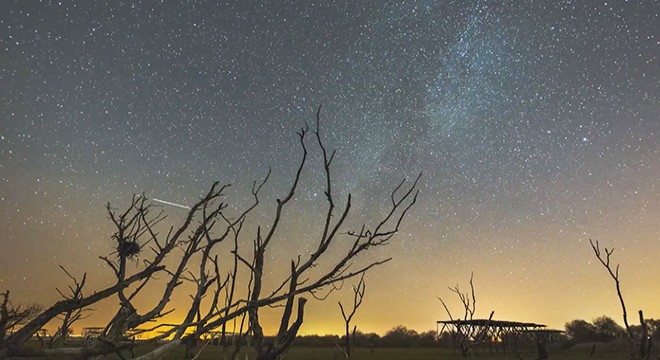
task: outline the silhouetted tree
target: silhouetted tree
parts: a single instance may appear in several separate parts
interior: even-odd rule
[[[436,331],[431,330],[425,332],[419,333],[419,337],[418,346],[425,347],[432,347],[439,346],[438,335]]]
[[[338,303],[345,325],[345,332],[344,343],[345,345],[344,354],[347,359],[351,359],[352,354],[351,349],[351,338],[350,323],[357,310],[362,303],[364,296],[365,290],[364,273],[360,278],[358,285],[353,287],[353,304],[350,313],[346,312],[340,300]],[[358,326],[354,326],[352,333],[354,339],[357,327]]]
[[[252,202],[242,210],[232,210],[224,200],[229,185],[213,184],[208,192],[192,205],[180,225],[163,229],[164,211],[143,195],[134,195],[129,205],[121,211],[108,204],[105,208],[114,227],[112,236],[113,253],[101,257],[114,276],[114,283],[84,296],[85,274],[78,278],[66,273],[73,282],[69,292],[59,292],[64,298],[41,312],[10,306],[8,292],[4,293],[0,317],[0,357],[60,356],[95,359],[107,354],[116,354],[122,358],[135,356],[130,351],[136,346],[128,334],[160,332],[151,341],[170,339],[137,358],[142,360],[159,359],[176,347],[185,345],[185,358],[196,358],[209,340],[203,340],[208,332],[220,330],[224,333],[229,322],[236,322],[237,340],[251,335],[260,360],[278,360],[293,342],[304,319],[305,293],[322,300],[339,284],[362,274],[391,260],[387,258],[358,265],[354,260],[373,249],[388,244],[397,233],[405,215],[417,200],[419,175],[412,183],[400,182],[390,194],[389,210],[372,224],[364,224],[356,230],[347,229],[344,223],[352,209],[350,193],[337,214],[330,168],[336,152],[327,153],[320,132],[320,106],[316,114],[315,143],[321,154],[326,211],[320,215],[321,229],[316,248],[310,254],[294,256],[288,271],[272,289],[265,289],[263,275],[271,272],[273,265],[267,263],[269,251],[276,243],[285,208],[290,206],[300,186],[301,173],[308,164],[306,138],[309,131],[306,125],[297,135],[303,154],[284,197],[277,198],[272,220],[255,228],[257,234],[245,235],[244,224],[250,221],[252,212],[260,203],[260,195],[270,176],[270,170],[260,182],[254,182],[251,190]],[[23,346],[36,332],[53,319],[59,318],[65,322],[60,327],[62,336],[67,336],[71,323],[88,307],[110,297],[116,297],[118,308],[99,336],[78,348],[32,349]],[[171,300],[183,282],[191,283],[193,289],[183,317],[175,322],[163,323],[161,319],[171,312]],[[281,305],[284,310],[275,337],[266,337],[260,324],[259,311],[263,307]],[[333,258],[327,270],[321,272],[317,266],[340,235],[350,239],[334,246],[340,255]],[[139,308],[137,299],[147,287],[155,303]],[[249,279],[243,291],[237,291],[239,274]],[[21,325],[15,332],[8,334],[9,329]],[[228,251],[219,245],[228,242]],[[245,246],[246,235],[251,246]],[[235,352],[227,358],[236,358]]]
[[[83,307],[81,308],[73,308],[66,311],[56,317],[59,321],[59,325],[56,331],[50,338],[47,345],[49,349],[54,349],[62,347],[73,332],[72,327],[74,323],[87,317],[93,309]],[[68,286],[68,292],[63,292],[56,288],[56,290],[64,300],[79,300],[84,297],[83,290],[86,280],[86,275],[84,275],[80,281],[72,275],[62,266],[59,266],[68,277],[73,284]]]
[[[602,316],[593,320],[593,324],[595,328],[596,334],[596,340],[605,342],[609,342],[615,339],[622,337],[626,335],[625,329],[615,322],[612,318],[606,316]]]
[[[632,359],[649,359],[652,346],[652,338],[648,336],[648,328],[642,310],[638,312],[641,331],[639,338],[636,338],[628,321],[626,305],[621,290],[621,285],[619,275],[619,263],[614,268],[610,261],[615,249],[604,248],[604,254],[600,249],[598,241],[593,242],[590,238],[590,243],[593,251],[599,262],[603,265],[614,282],[622,310],[624,325],[630,341],[630,355]]]
[[[381,336],[375,333],[363,333],[357,330],[351,334],[352,340],[352,346],[357,347],[367,347],[372,349],[381,344]]]
[[[577,319],[569,322],[565,324],[566,335],[570,338],[572,342],[577,343],[591,342],[596,340],[597,329],[594,325],[584,320]]]
[[[645,323],[646,327],[647,335],[649,337],[655,341],[660,341],[660,320],[654,319],[645,319]],[[643,327],[640,325],[631,325],[631,330],[632,328],[633,334],[637,337],[642,337]]]
[[[454,318],[446,304],[442,298],[438,297],[451,321],[464,321],[473,320],[476,309],[476,298],[473,279],[473,271],[469,279],[470,291],[463,293],[458,284],[453,287],[448,287],[450,291],[457,295],[462,305],[463,314],[461,318]],[[479,327],[457,325],[454,330],[450,332],[452,336],[454,344],[458,344],[461,350],[463,357],[469,356],[472,351],[473,344],[481,343],[486,335],[486,332],[478,332]],[[488,325],[492,319],[495,311],[491,311],[490,315],[486,323]]]
[[[453,337],[452,333],[451,333],[447,331],[442,331],[438,336],[438,340],[437,340],[440,347],[447,348],[452,347],[454,343]]]
[[[2,301],[0,303],[0,344],[4,341],[5,337],[17,327],[20,327],[38,315],[41,310],[41,306],[37,304],[22,304],[14,305],[10,300],[10,293],[7,289],[4,293],[0,293],[0,297],[2,297]]]
[[[418,339],[419,334],[414,330],[406,328],[405,326],[400,325],[391,329],[382,337],[381,342],[384,346],[391,347],[413,347],[417,345]]]
[[[265,338],[259,319],[259,306],[247,306],[249,328],[254,338],[258,360],[278,360],[294,341],[303,320],[306,298],[298,298],[299,294],[308,293],[318,299],[324,299],[336,288],[332,285],[363,274],[371,268],[389,262],[391,258],[375,261],[363,267],[351,267],[358,256],[374,248],[386,245],[398,231],[404,217],[417,200],[417,184],[421,174],[413,181],[411,186],[404,188],[404,180],[391,192],[389,209],[381,219],[370,227],[363,224],[359,230],[342,230],[351,209],[351,195],[349,194],[341,212],[335,214],[336,207],[331,176],[331,165],[336,152],[328,153],[322,139],[320,129],[320,115],[321,107],[319,107],[316,116],[315,140],[322,156],[322,166],[324,174],[324,192],[327,209],[323,216],[322,230],[316,248],[306,260],[299,257],[291,261],[290,274],[267,298],[285,302],[277,335],[271,341]],[[266,249],[271,242],[280,222],[282,211],[292,198],[298,186],[301,173],[307,157],[307,150],[304,139],[308,130],[306,126],[298,133],[303,155],[293,182],[288,193],[282,200],[278,199],[274,219],[264,236],[258,228],[253,245],[253,254],[252,261],[248,261],[242,257],[238,257],[251,271],[251,284],[248,304],[258,304],[262,291]],[[328,271],[312,278],[310,271],[342,232],[353,238],[347,249],[343,249],[343,254]],[[297,304],[296,320],[291,323],[291,318],[296,300]],[[328,291],[322,294],[325,287],[329,287]]]

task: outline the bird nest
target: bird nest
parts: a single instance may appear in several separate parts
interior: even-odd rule
[[[120,242],[117,248],[117,253],[120,258],[126,258],[130,259],[135,257],[141,252],[141,248],[137,241],[127,240],[129,241],[124,241]]]

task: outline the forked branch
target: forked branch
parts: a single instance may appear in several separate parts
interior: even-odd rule
[[[642,329],[642,336],[639,347],[636,346],[636,340],[635,335],[628,322],[626,305],[622,294],[619,273],[619,263],[613,270],[611,262],[611,257],[614,251],[614,249],[603,248],[602,252],[598,241],[594,241],[590,239],[590,244],[595,255],[601,264],[605,267],[615,284],[618,298],[622,309],[624,325],[630,340],[630,355],[632,359],[648,359],[650,355],[650,351],[651,345],[650,340],[645,333],[646,331],[646,326],[642,310],[639,311],[640,322]]]

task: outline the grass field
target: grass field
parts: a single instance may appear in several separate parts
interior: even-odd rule
[[[354,352],[353,360],[435,360],[439,359],[454,360],[463,359],[459,353],[450,349],[428,348],[379,348],[373,349],[357,348]],[[583,344],[567,349],[554,348],[549,350],[550,359],[581,360],[603,359],[610,360],[624,360],[629,358],[626,348],[618,345],[610,344],[597,344],[593,356],[590,355],[593,344]],[[285,356],[285,360],[340,360],[344,358],[336,348],[324,348],[298,347],[294,346]],[[519,360],[518,356],[510,353],[506,354],[477,351],[471,358],[506,360]],[[216,346],[208,346],[202,354],[199,359],[225,359],[229,357],[223,357],[221,348]],[[182,359],[183,349],[178,349],[168,355],[167,359]],[[536,353],[527,351],[519,354],[522,359],[529,360],[536,359]],[[253,351],[247,354],[243,352],[239,358],[240,360],[255,359]],[[146,352],[149,348],[141,348],[138,353]]]
[[[353,360],[452,360],[465,359],[455,350],[440,348],[355,348]],[[598,343],[580,344],[567,348],[561,346],[551,347],[548,351],[551,359],[574,360],[625,360],[630,359],[627,343]],[[285,356],[284,360],[344,360],[343,355],[334,347],[313,347],[293,346]],[[491,353],[487,350],[478,350],[469,358],[474,359],[516,360],[533,360],[537,358],[537,354],[531,350],[527,350],[519,353],[520,357],[515,354]],[[223,360],[231,358],[223,353],[223,348],[219,346],[206,346],[198,360]],[[184,348],[180,347],[167,354],[166,360],[183,359]],[[154,349],[156,345],[148,344],[136,348],[134,356],[142,355]],[[237,360],[255,360],[255,354],[253,350],[246,351],[244,348]],[[119,359],[119,356],[108,356],[107,359]],[[649,358],[655,360],[660,360],[656,354]],[[37,342],[31,342],[32,347],[38,348]],[[65,357],[53,357],[50,359],[68,359]],[[128,358],[132,358],[131,354],[123,354]],[[592,357],[591,352],[595,345]]]

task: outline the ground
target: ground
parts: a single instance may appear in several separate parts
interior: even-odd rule
[[[461,355],[455,351],[449,349],[427,348],[378,348],[374,349],[358,348],[354,352],[353,360],[445,360],[462,359]],[[599,359],[616,360],[624,360],[630,358],[625,347],[609,344],[597,344],[593,356],[590,356],[593,344],[581,344],[581,345],[566,349],[558,348],[553,348],[549,350],[550,359],[575,360],[595,360]],[[285,356],[284,360],[343,360],[343,355],[335,348],[294,347]],[[529,351],[520,353],[520,358],[514,354],[491,354],[487,351],[485,352],[477,351],[471,358],[506,360],[536,360],[536,353]],[[222,349],[216,346],[208,346],[202,354],[199,359],[221,359]],[[182,352],[172,352],[167,359],[180,359]],[[245,355],[240,355],[239,360],[246,359]],[[248,359],[255,359],[251,355]]]
[[[449,349],[431,348],[355,348],[353,360],[456,360],[463,359],[457,351]],[[549,349],[550,360],[560,359],[565,360],[629,360],[628,347],[625,343],[591,343],[589,344],[579,344],[571,347],[561,346],[556,346]],[[311,347],[293,346],[285,356],[283,360],[344,360],[343,355],[334,347]],[[512,353],[504,354],[478,350],[469,358],[504,360],[535,360],[537,357],[533,350],[524,351],[517,355]],[[207,346],[198,359],[203,360],[216,360],[229,359],[228,355],[223,357],[222,346]],[[183,346],[168,354],[165,360],[183,359]],[[143,345],[136,349],[135,355],[141,355],[153,349],[154,345]],[[236,360],[250,360],[255,358],[253,350],[247,354],[243,351]],[[36,341],[28,344],[38,348]],[[655,360],[660,358],[655,355],[649,358]],[[111,356],[107,359],[120,359]]]

